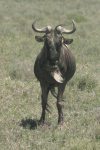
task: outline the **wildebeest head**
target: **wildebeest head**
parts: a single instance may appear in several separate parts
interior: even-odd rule
[[[45,27],[41,29],[37,29],[35,26],[36,21],[37,19],[33,22],[32,27],[35,32],[44,33],[46,34],[43,36],[35,36],[35,39],[39,42],[44,42],[44,45],[43,50],[45,50],[45,58],[46,56],[45,61],[47,62],[44,62],[48,65],[47,69],[51,70],[52,72],[52,70],[57,68],[58,60],[59,62],[60,53],[62,46],[63,45],[67,44],[71,44],[73,41],[73,39],[67,39],[62,36],[62,34],[70,34],[74,32],[75,32],[76,28],[74,21],[72,21],[73,25],[73,29],[71,30],[67,30],[61,26],[64,26],[62,25],[57,25],[54,30],[49,26]]]

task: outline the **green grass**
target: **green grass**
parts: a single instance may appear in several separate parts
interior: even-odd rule
[[[68,1],[62,0],[49,1],[43,0],[44,1],[36,0],[38,1],[28,0],[1,0],[0,3],[0,150],[53,150],[100,150],[100,41],[100,2],[97,0],[85,0],[81,1],[77,0],[76,1],[72,0]],[[76,60],[77,68],[75,75],[67,85],[64,94],[63,110],[64,116],[64,126],[57,126],[58,115],[56,105],[56,100],[50,93],[48,99],[48,103],[51,107],[49,109],[51,113],[46,112],[46,123],[43,125],[39,124],[39,120],[41,115],[41,91],[40,86],[33,72],[33,68],[36,57],[40,51],[43,43],[37,43],[34,37],[38,33],[34,33],[31,27],[32,23],[37,17],[38,19],[36,24],[38,28],[49,25],[53,28],[58,24],[66,24],[66,29],[72,29],[71,19],[75,21],[77,28],[76,32],[71,35],[64,35],[64,37],[73,38],[74,42],[69,46],[75,56]]]

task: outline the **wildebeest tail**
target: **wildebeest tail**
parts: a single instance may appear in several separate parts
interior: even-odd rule
[[[56,98],[57,98],[57,93],[55,92],[55,88],[53,86],[50,90],[52,95]]]
[[[54,87],[53,86],[50,90],[52,95],[56,98],[57,98],[57,94]],[[65,101],[65,99],[63,95],[62,101]]]

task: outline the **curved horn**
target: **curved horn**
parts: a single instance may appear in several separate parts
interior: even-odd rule
[[[65,28],[61,27],[65,25],[60,25],[56,26],[56,28],[54,29],[61,31],[62,34],[70,34],[75,32],[76,30],[76,26],[73,20],[72,21],[73,25],[73,29],[71,30],[66,30]]]
[[[36,32],[42,33],[46,33],[48,30],[50,32],[51,31],[51,27],[49,26],[45,27],[41,29],[37,29],[35,26],[35,24],[37,20],[38,19],[35,19],[32,25],[32,29]]]

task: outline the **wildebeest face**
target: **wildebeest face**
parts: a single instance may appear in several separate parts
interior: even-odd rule
[[[55,64],[56,60],[57,62],[59,58],[59,49],[61,46],[61,38],[57,38],[57,37],[54,31],[52,30],[51,32],[46,34],[42,37],[38,36],[35,37],[35,38],[38,42],[42,41],[40,42],[44,41],[44,47],[47,54],[47,59],[50,63],[51,64]]]
[[[42,37],[43,36],[35,36],[35,39],[39,42],[43,42],[44,40],[44,45],[47,51],[47,57],[48,61],[52,64],[56,64],[54,63],[57,62],[59,58],[60,54],[61,46],[64,44],[71,44],[73,41],[73,39],[66,39],[62,36],[61,32],[58,31],[60,30],[54,29],[56,30],[51,30],[51,32],[47,33]]]
[[[45,39],[44,40],[44,45],[46,46],[47,54],[47,61],[48,59],[51,64],[55,64],[59,59],[60,53],[60,49],[62,45],[62,38],[58,36],[57,35],[55,31],[53,29],[51,32],[47,34]]]

